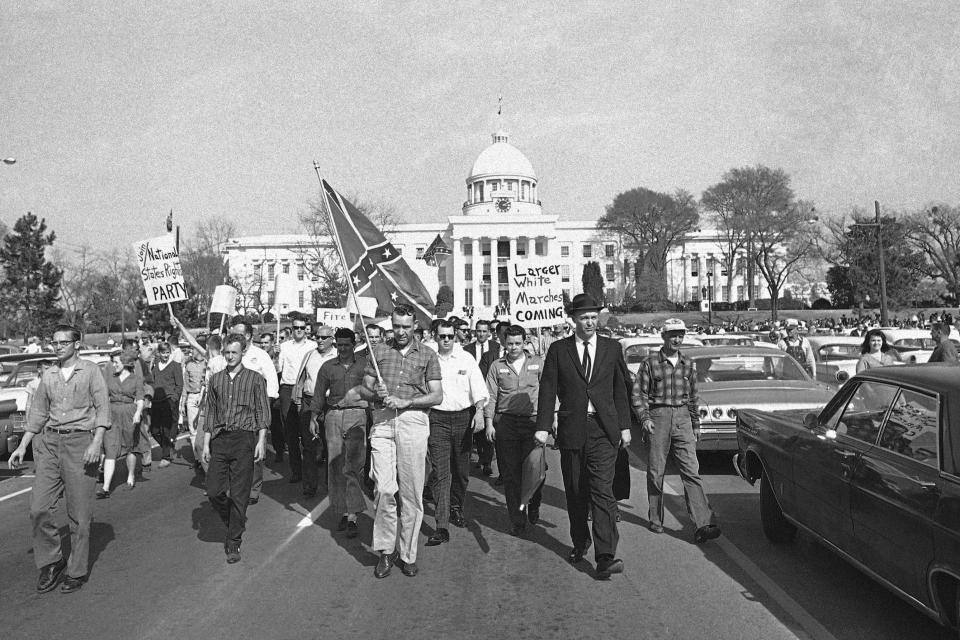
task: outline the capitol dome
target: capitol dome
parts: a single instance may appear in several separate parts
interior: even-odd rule
[[[480,178],[491,176],[506,176],[528,178],[535,181],[536,177],[532,164],[522,152],[509,143],[509,137],[507,133],[501,130],[493,134],[493,143],[479,154],[467,178],[468,183]]]

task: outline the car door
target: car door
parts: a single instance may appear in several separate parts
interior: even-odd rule
[[[850,481],[861,453],[875,444],[886,415],[898,391],[897,386],[866,380],[841,391],[840,396],[826,408],[819,418],[819,429],[798,439],[794,460],[794,473],[797,511],[800,521],[828,541],[842,549],[849,550],[852,545],[852,522],[850,516]]]
[[[882,429],[878,445],[863,453],[852,478],[851,495],[851,512],[855,544],[855,557],[891,583],[915,597],[925,599],[927,569],[934,556],[934,521],[940,496],[939,452],[941,413],[939,396],[908,389],[900,389]]]

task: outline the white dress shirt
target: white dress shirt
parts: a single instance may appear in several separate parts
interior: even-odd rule
[[[296,384],[298,374],[305,357],[309,353],[317,348],[317,343],[312,340],[306,339],[299,343],[294,340],[289,340],[281,343],[278,357],[280,373],[280,384],[292,385]],[[335,356],[335,350],[332,350]]]
[[[595,332],[586,342],[575,335],[575,340],[579,362],[583,362],[583,351],[586,346],[589,350],[591,365],[589,374],[591,375],[587,379],[588,384],[596,365],[596,356],[597,336]],[[588,412],[595,412],[595,409],[591,401],[588,398]]]
[[[442,377],[441,382],[443,393],[443,402],[433,408],[442,411],[458,411],[466,409],[481,402],[485,404],[489,398],[489,394],[485,380],[480,371],[478,361],[459,345],[454,344],[449,355],[438,354]]]
[[[277,372],[272,360],[268,354],[262,349],[250,343],[242,357],[241,362],[243,366],[256,372],[262,375],[266,382],[267,394],[269,398],[274,399],[279,398],[279,386]]]

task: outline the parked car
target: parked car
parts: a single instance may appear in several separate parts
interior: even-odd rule
[[[832,397],[832,389],[812,379],[795,360],[785,352],[758,347],[724,346],[692,349],[684,353],[694,362],[697,370],[701,435],[697,448],[702,451],[736,451],[738,447],[736,428],[736,420],[739,412],[746,409],[785,410],[808,410],[821,407]]]
[[[762,531],[774,543],[791,542],[800,529],[942,624],[958,628],[960,617],[960,393],[960,368],[940,365],[880,367],[861,372],[847,382],[821,411],[776,413],[743,410],[738,416],[739,452],[735,458],[737,470],[750,484],[760,480],[759,508]]]
[[[657,352],[664,342],[660,335],[640,335],[635,337],[623,338],[620,343],[627,366],[633,376],[635,376],[639,368],[640,363],[646,356]],[[700,346],[703,344],[698,338],[687,335],[684,339],[683,347]]]
[[[929,330],[918,329],[881,328],[888,342],[898,353],[903,363],[914,364],[926,363],[936,346],[932,338]],[[955,346],[960,350],[960,338],[950,337]]]
[[[18,446],[23,436],[25,423],[24,414],[22,410],[18,410],[16,400],[5,400],[0,402],[0,458],[6,458]]]
[[[856,373],[856,367],[861,356],[862,338],[846,336],[826,335],[808,336],[813,351],[816,365],[816,380],[834,385],[843,384]]]
[[[731,346],[735,345],[744,346],[754,346],[754,340],[748,336],[733,334],[700,334],[696,337],[702,342],[704,346]]]

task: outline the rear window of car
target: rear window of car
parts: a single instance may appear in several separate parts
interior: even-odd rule
[[[825,345],[820,347],[817,352],[820,360],[826,361],[857,359],[861,356],[861,349],[860,345],[854,344],[833,344],[831,345]]]

